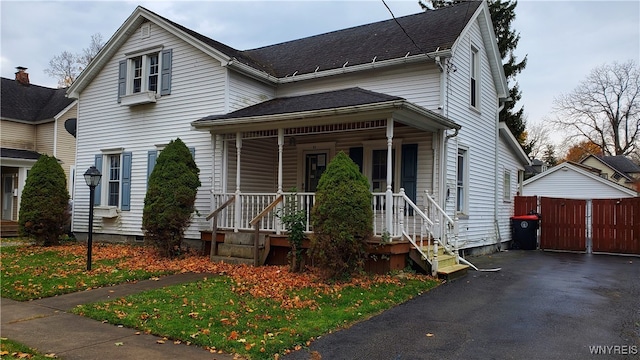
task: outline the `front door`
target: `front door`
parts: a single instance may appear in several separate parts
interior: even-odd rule
[[[320,153],[307,153],[305,156],[305,173],[304,192],[315,192],[317,188],[319,180],[324,171],[326,170],[328,154],[325,151]]]
[[[13,185],[14,183],[13,174],[7,174],[2,177],[2,187],[3,191],[2,196],[2,220],[12,220],[13,210]]]

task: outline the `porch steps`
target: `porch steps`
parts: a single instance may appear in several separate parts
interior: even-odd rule
[[[254,249],[254,233],[244,232],[224,232],[224,242],[217,245],[217,254],[211,257],[211,261],[216,262],[223,262],[233,264],[243,264],[254,265],[254,257],[253,253]],[[265,235],[260,233],[259,238],[259,256],[262,257],[264,251]]]
[[[2,220],[1,224],[0,225],[0,237],[4,238],[13,237],[18,237],[19,235],[19,227],[18,222],[5,220]]]
[[[458,278],[465,276],[467,274],[469,267],[468,265],[460,264],[455,264],[450,266],[442,267],[438,267],[438,278],[444,279],[448,281],[451,281]]]
[[[462,277],[467,274],[469,266],[467,265],[456,263],[456,256],[452,255],[446,253],[443,247],[439,246],[437,255],[438,263],[438,267],[437,274],[439,278],[449,281]],[[417,251],[413,250],[414,254],[410,254],[412,259],[417,262],[422,261],[421,267],[429,272],[432,270],[428,262],[417,258],[421,257]],[[433,258],[433,247],[424,246],[421,250],[426,254],[427,254],[430,259]]]

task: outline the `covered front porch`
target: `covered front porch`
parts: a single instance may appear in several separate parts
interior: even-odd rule
[[[226,115],[208,117],[194,122],[193,127],[211,132],[214,152],[214,176],[211,192],[211,212],[208,217],[214,237],[218,231],[237,232],[253,231],[258,234],[286,235],[286,229],[277,215],[291,201],[307,213],[305,229],[309,234],[313,231],[310,216],[319,179],[336,152],[343,151],[357,164],[370,183],[373,213],[372,224],[375,238],[384,243],[407,241],[426,259],[433,258],[439,245],[456,256],[456,222],[443,210],[438,201],[444,179],[446,130],[458,130],[459,126],[447,118],[399,98],[355,88],[332,92],[271,100]],[[256,247],[265,245],[256,240]]]

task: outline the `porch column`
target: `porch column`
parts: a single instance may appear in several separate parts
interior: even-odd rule
[[[284,135],[284,129],[279,127],[278,132],[278,191],[277,189],[278,194],[281,194],[283,190],[282,188],[283,184],[283,157]]]
[[[240,198],[240,191],[241,159],[242,137],[242,133],[237,131],[236,136],[236,188],[235,192],[236,200],[235,212],[234,231],[238,233],[238,228],[241,221],[241,212],[242,202]]]
[[[284,135],[284,129],[279,127],[278,132],[278,182],[277,195],[281,195],[283,191],[283,157]],[[278,218],[276,222],[276,234],[280,234],[282,229],[280,218]],[[278,212],[282,210],[282,202],[277,205]]]
[[[392,229],[393,202],[392,181],[392,168],[393,156],[392,152],[393,142],[393,128],[394,122],[392,117],[387,120],[386,134],[387,138],[387,172],[386,181],[387,185],[385,197],[386,206],[385,217],[385,230],[393,236]]]

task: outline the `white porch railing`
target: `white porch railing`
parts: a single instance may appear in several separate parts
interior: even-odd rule
[[[403,189],[398,193],[393,194],[391,206],[387,206],[386,193],[372,193],[373,227],[373,235],[385,239],[399,239],[406,233],[416,241],[430,238],[440,240],[443,246],[456,248],[454,232],[455,223],[435,202],[425,191],[425,209],[420,209],[406,195]],[[234,195],[236,200],[220,211],[217,222],[218,228],[237,231],[242,230],[253,230],[250,221],[275,200],[278,194],[274,193],[220,193],[212,195],[212,208],[217,209]],[[297,208],[305,211],[307,215],[305,227],[305,232],[311,232],[311,212],[315,199],[315,193],[290,193],[283,193],[285,200],[278,206],[279,210],[294,198],[297,203]],[[263,217],[258,228],[262,231],[268,231],[279,233],[286,230],[277,217],[278,209]],[[387,211],[391,211],[391,225],[386,225]],[[446,235],[441,238],[440,234]]]

